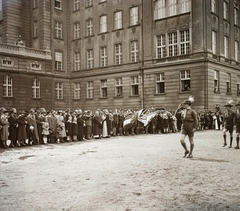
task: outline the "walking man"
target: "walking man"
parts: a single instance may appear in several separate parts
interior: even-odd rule
[[[237,108],[236,113],[235,119],[236,129],[236,145],[235,149],[239,149],[239,141],[240,127],[240,100],[236,105]]]
[[[195,131],[196,131],[198,124],[198,120],[196,111],[191,108],[191,105],[193,101],[189,100],[186,100],[183,102],[184,108],[182,111],[182,120],[181,135],[181,139],[180,141],[185,151],[183,157],[192,158],[193,156],[192,154],[194,146],[194,139],[193,141]],[[185,139],[188,134],[190,145],[190,151],[189,151],[185,142]]]
[[[231,103],[231,101],[225,104],[226,110],[223,115],[223,127],[224,125],[223,134],[224,142],[223,146],[224,148],[227,144],[226,137],[226,132],[230,131],[229,132],[230,136],[230,143],[229,148],[233,147],[232,146],[233,135],[233,131],[235,123],[235,115],[234,111],[231,110],[233,109],[231,109],[233,105]]]

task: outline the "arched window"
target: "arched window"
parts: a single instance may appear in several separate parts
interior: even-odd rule
[[[34,78],[32,84],[32,98],[40,98],[40,81],[36,78]]]
[[[3,96],[6,97],[12,97],[13,95],[12,88],[13,90],[12,78],[8,75],[7,74],[4,78],[3,85]]]

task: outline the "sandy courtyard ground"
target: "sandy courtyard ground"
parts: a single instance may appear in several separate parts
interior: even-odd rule
[[[183,150],[179,142],[180,134],[155,135],[147,134],[125,137],[119,137],[74,143],[52,144],[45,146],[38,146],[0,150],[0,164],[1,168],[0,177],[0,210],[21,211],[36,211],[40,210],[49,211],[55,210],[98,211],[145,211],[197,210],[201,211],[208,210],[240,210],[240,150],[223,148],[222,131],[211,130],[196,132],[195,137],[195,148],[192,159],[182,158]],[[234,133],[234,147],[236,145]]]

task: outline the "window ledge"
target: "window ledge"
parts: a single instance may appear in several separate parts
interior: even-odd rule
[[[137,27],[135,26],[140,26],[140,23],[137,23],[137,24],[129,26],[128,27],[128,28]]]
[[[82,99],[73,99],[73,101],[80,101]]]
[[[2,96],[3,99],[14,99],[14,97],[12,96]]]
[[[79,9],[75,9],[77,10],[73,10],[73,13],[78,12],[81,10]]]
[[[214,93],[219,94],[220,94],[220,91],[214,91]]]
[[[31,99],[37,101],[42,101],[42,98],[36,98],[32,97]]]
[[[77,41],[82,39],[80,38],[76,38],[71,41]]]
[[[120,28],[112,30],[112,32],[123,30],[125,28]]]
[[[138,95],[131,95],[128,97],[132,98],[136,98],[140,96]]]
[[[94,100],[94,98],[87,98],[84,100]]]
[[[34,36],[33,39],[38,39],[38,36]]]
[[[166,95],[165,91],[164,93],[155,93],[154,96],[159,96]]]
[[[102,4],[107,2],[107,0],[103,1],[98,3],[98,4]]]
[[[56,101],[64,101],[64,99],[57,99],[55,98]]]
[[[108,97],[101,97],[98,99],[105,100],[103,99],[108,99]]]
[[[94,35],[88,35],[90,36],[86,36],[83,38],[88,38],[96,36]]]
[[[64,39],[63,38],[53,37],[55,39],[64,41]]]
[[[86,9],[89,8],[93,7],[93,5],[88,5],[90,6],[85,6]]]
[[[232,93],[226,93],[226,95],[232,95]]]
[[[62,8],[54,7],[54,9],[61,11],[63,11]]]
[[[120,99],[124,97],[122,95],[120,96],[114,96],[115,99],[120,98]]]
[[[107,30],[106,32],[101,32],[97,34],[99,35],[103,35],[109,33]]]
[[[179,94],[190,94],[192,92],[190,91],[180,91]]]

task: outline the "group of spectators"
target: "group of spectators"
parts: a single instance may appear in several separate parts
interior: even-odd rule
[[[47,110],[44,108],[40,108],[32,109],[28,112],[24,110],[19,112],[14,108],[8,110],[2,107],[0,110],[0,134],[1,146],[5,148],[10,147],[19,147],[27,145],[32,145],[54,143],[58,143],[82,141],[85,139],[102,138],[107,138],[113,136],[147,134],[161,134],[174,133],[180,131],[182,123],[181,118],[183,107],[175,111],[167,111],[164,107],[145,109],[141,110],[137,109],[120,109],[110,110],[106,109],[86,110],[77,109],[72,111],[70,109],[62,110]],[[201,111],[198,113],[199,123],[198,130],[213,129],[221,129],[221,114],[217,115],[217,108],[215,112],[205,112]],[[149,115],[151,115],[151,118],[143,118]],[[128,118],[131,120],[127,122]]]

